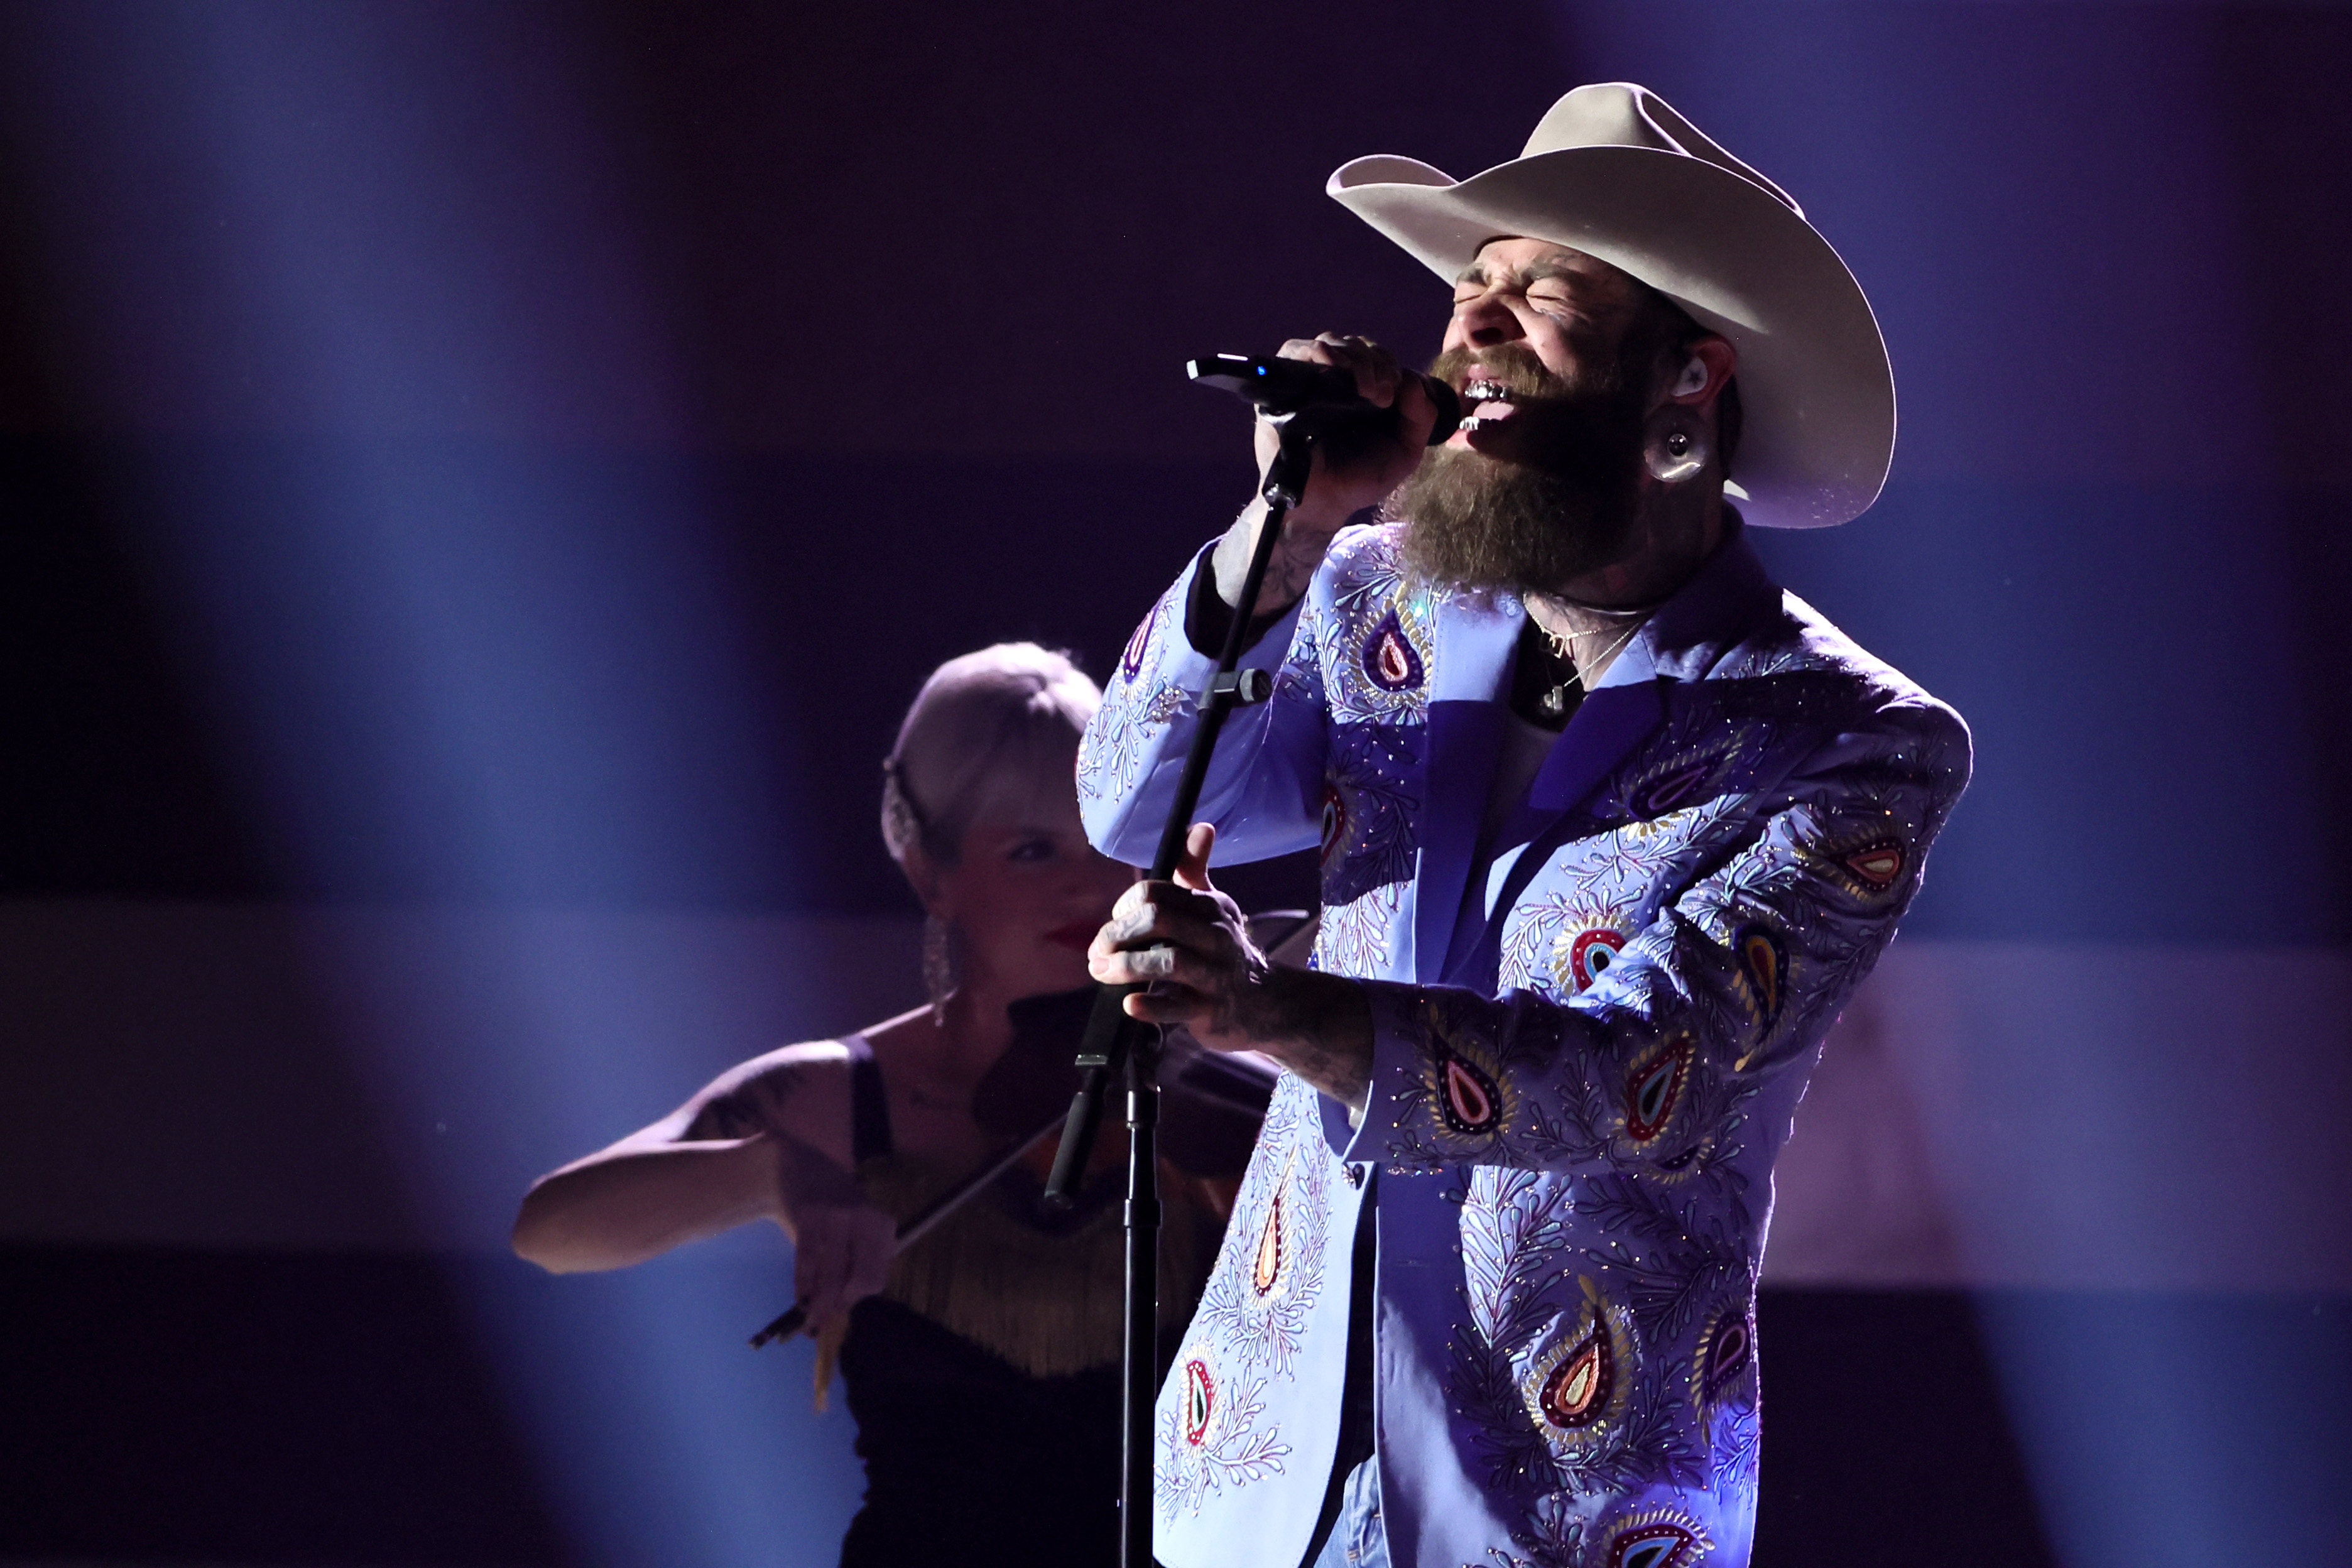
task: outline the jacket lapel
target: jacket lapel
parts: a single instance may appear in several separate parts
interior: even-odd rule
[[[1779,605],[1779,594],[1736,524],[1714,556],[1654,614],[1579,709],[1549,755],[1520,809],[1496,837],[1499,847],[1525,846],[1507,863],[1497,858],[1500,886],[1480,888],[1475,899],[1454,904],[1459,917],[1439,972],[1444,984],[1466,985],[1492,995],[1498,967],[1501,928],[1518,896],[1561,840],[1574,811],[1664,721],[1669,685],[1705,679],[1706,673],[1759,617]]]
[[[1478,831],[1503,740],[1510,660],[1525,615],[1514,599],[1485,604],[1465,598],[1447,601],[1436,619],[1437,647],[1427,719],[1418,872],[1414,890],[1414,977],[1431,983],[1440,974],[1477,848]]]
[[[1486,954],[1498,953],[1499,923],[1548,851],[1547,840],[1567,823],[1570,814],[1619,763],[1657,728],[1664,714],[1664,698],[1660,679],[1645,679],[1605,685],[1586,698],[1551,749],[1523,805],[1497,835],[1496,843],[1507,851],[1517,845],[1528,847],[1507,861],[1496,860],[1504,879],[1499,890],[1483,887],[1457,904],[1458,914],[1441,974],[1445,984],[1491,984],[1491,975],[1483,983],[1477,976],[1496,964]]]
[[[1664,714],[1664,698],[1658,678],[1603,685],[1580,706],[1531,784],[1528,799],[1497,838],[1503,847],[1531,842],[1578,805],[1657,726]]]
[[[1415,889],[1415,979],[1434,982],[1442,971],[1476,849],[1476,838],[1504,732],[1506,709],[1493,702],[1432,702],[1429,712],[1421,859]]]

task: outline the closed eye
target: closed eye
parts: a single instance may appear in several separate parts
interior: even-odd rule
[[[1574,318],[1580,314],[1573,296],[1563,289],[1528,289],[1523,297],[1529,306],[1549,315],[1564,318]]]

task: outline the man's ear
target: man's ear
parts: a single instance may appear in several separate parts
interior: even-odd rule
[[[1724,337],[1709,333],[1685,349],[1667,401],[1706,412],[1710,410],[1722,391],[1737,373],[1738,350]]]

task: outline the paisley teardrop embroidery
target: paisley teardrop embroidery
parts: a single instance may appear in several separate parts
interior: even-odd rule
[[[1882,890],[1893,885],[1904,869],[1905,857],[1902,846],[1893,841],[1882,841],[1843,858],[1843,865],[1874,890]]]
[[[1571,1430],[1592,1425],[1606,1409],[1616,1373],[1606,1323],[1596,1321],[1587,1336],[1561,1360],[1541,1384],[1538,1404],[1545,1420],[1553,1426]]]
[[[1424,669],[1420,655],[1405,635],[1395,610],[1387,612],[1362,647],[1360,665],[1367,678],[1383,691],[1398,692],[1417,689],[1424,682]]]
[[[1711,773],[1715,764],[1711,760],[1703,759],[1674,770],[1648,784],[1633,802],[1633,815],[1642,817],[1655,817],[1674,809],[1688,797]]]
[[[1130,681],[1135,678],[1141,666],[1150,633],[1158,614],[1156,609],[1138,625],[1124,648],[1119,664],[1121,674]]]
[[[1738,932],[1736,939],[1740,962],[1751,985],[1762,1024],[1768,1030],[1776,1020],[1782,1003],[1787,966],[1785,953],[1778,937],[1762,926],[1748,926]]]
[[[1625,1131],[1635,1142],[1645,1143],[1656,1137],[1671,1119],[1681,1096],[1693,1056],[1692,1042],[1685,1037],[1670,1041],[1658,1052],[1636,1064],[1628,1076]]]
[[[1638,1371],[1640,1352],[1626,1312],[1601,1293],[1593,1277],[1580,1277],[1584,1310],[1562,1326],[1558,1337],[1536,1352],[1519,1377],[1519,1393],[1537,1433],[1558,1451],[1594,1450],[1595,1445],[1606,1445],[1625,1416]]]
[[[1718,1432],[1735,1436],[1743,1426],[1741,1412],[1752,1413],[1757,1403],[1755,1325],[1751,1303],[1743,1300],[1726,1303],[1704,1318],[1687,1373],[1690,1403],[1703,1437],[1711,1443]]]
[[[1345,798],[1336,785],[1327,785],[1322,799],[1320,849],[1320,861],[1327,866],[1339,846],[1344,841],[1349,821],[1349,815]]]
[[[1203,1441],[1214,1407],[1216,1393],[1214,1379],[1202,1361],[1196,1358],[1186,1361],[1184,1371],[1182,1417],[1185,1441],[1197,1447]]]
[[[1727,1317],[1711,1328],[1701,1349],[1699,1376],[1701,1400],[1711,1405],[1747,1370],[1753,1357],[1753,1338],[1748,1317],[1743,1313]]]
[[[1629,1529],[1615,1537],[1608,1562],[1611,1568],[1682,1568],[1696,1561],[1694,1548],[1698,1539],[1691,1531],[1672,1522],[1662,1521]]]
[[[1285,1258],[1285,1214],[1287,1185],[1286,1182],[1277,1187],[1262,1226],[1253,1261],[1251,1282],[1255,1294],[1262,1297],[1271,1294],[1280,1283]]]
[[[1620,931],[1604,926],[1579,932],[1570,944],[1569,964],[1575,990],[1580,993],[1586,989],[1613,963],[1624,946],[1626,939]]]
[[[1441,1106],[1446,1123],[1457,1134],[1476,1135],[1491,1130],[1498,1117],[1500,1089],[1486,1073],[1459,1056],[1449,1053],[1445,1056]]]

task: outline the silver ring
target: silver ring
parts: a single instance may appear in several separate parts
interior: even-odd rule
[[[1137,975],[1151,978],[1165,978],[1172,975],[1176,965],[1176,952],[1171,945],[1157,944],[1150,947],[1133,951],[1129,955],[1131,968]]]

